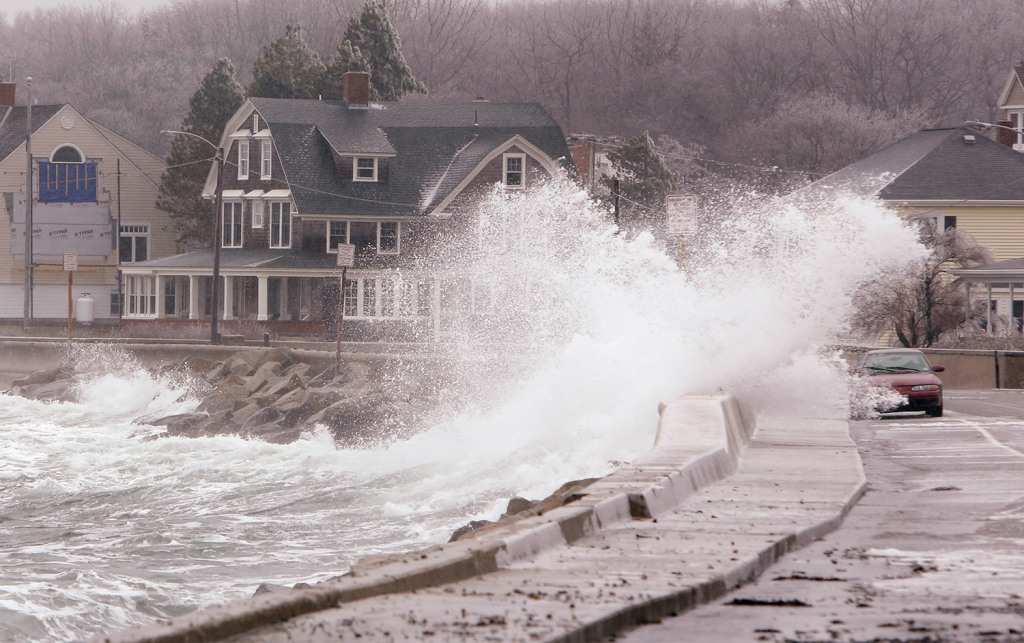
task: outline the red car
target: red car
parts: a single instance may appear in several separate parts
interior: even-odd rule
[[[943,382],[934,374],[945,370],[943,366],[932,366],[920,350],[907,348],[873,350],[866,353],[860,362],[859,371],[870,385],[891,387],[905,398],[905,402],[896,408],[886,409],[882,412],[909,411],[923,411],[930,416],[940,418],[943,414]]]

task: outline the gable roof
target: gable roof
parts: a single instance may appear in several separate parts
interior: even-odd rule
[[[863,197],[877,197],[887,201],[1024,201],[1024,155],[965,127],[922,130],[834,173],[795,193],[802,199],[814,198],[826,192],[844,192]]]
[[[569,167],[571,160],[560,126],[537,103],[432,103],[421,101],[370,104],[366,109],[351,109],[344,101],[329,101],[253,98],[238,112],[243,115],[253,109],[267,122],[298,211],[306,215],[420,215],[435,211],[477,168],[484,158],[516,137],[528,143],[532,152]],[[390,157],[387,183],[355,182],[341,178],[335,164],[335,155]]]
[[[1017,63],[1012,69],[1000,95],[997,105],[1001,108],[1024,106],[1024,80],[1024,63]]]
[[[13,107],[0,107],[0,161],[5,159],[26,141],[27,130],[27,116],[28,108],[24,106],[15,106]],[[34,133],[63,108],[62,105],[33,105],[32,110],[32,132]]]

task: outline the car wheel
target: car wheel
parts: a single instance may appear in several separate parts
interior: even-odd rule
[[[943,406],[939,405],[928,410],[928,414],[932,417],[943,417]]]

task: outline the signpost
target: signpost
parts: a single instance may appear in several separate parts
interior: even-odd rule
[[[78,268],[78,252],[63,252],[63,269],[68,275],[68,336],[69,348],[72,342],[73,314],[73,297],[72,293],[73,281],[73,274]]]
[[[685,258],[685,237],[695,235],[697,220],[697,206],[696,195],[667,195],[666,200],[666,222],[667,234],[679,236],[679,245],[677,262],[682,268]]]
[[[340,373],[341,361],[340,353],[341,345],[341,339],[344,316],[345,304],[345,285],[347,268],[354,266],[355,250],[355,244],[338,244],[337,251],[337,266],[342,269],[340,280],[340,287],[338,301],[338,321],[336,337],[336,373]]]

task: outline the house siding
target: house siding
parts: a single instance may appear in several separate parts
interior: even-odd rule
[[[1003,107],[1012,106],[1024,106],[1024,89],[1020,82],[1014,82],[1012,86],[1006,102]]]
[[[957,207],[935,208],[948,216],[957,216],[957,229],[969,234],[980,244],[990,249],[994,255],[993,261],[1000,261],[1024,257],[1024,206]],[[903,214],[921,213],[917,210],[903,210]]]

